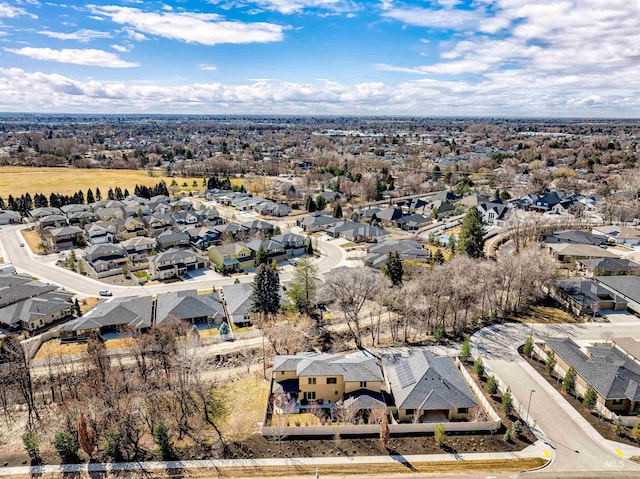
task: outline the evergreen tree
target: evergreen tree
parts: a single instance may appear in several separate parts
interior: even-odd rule
[[[112,188],[109,188],[108,193],[108,199],[111,200],[115,200],[115,194]]]
[[[154,440],[157,446],[161,456],[163,460],[167,460],[171,459],[173,455],[172,450],[171,442],[171,438],[167,429],[163,422],[159,422],[153,429],[153,434]]]
[[[464,363],[468,360],[471,355],[471,345],[470,338],[468,335],[463,342],[461,348],[460,354],[460,358]]]
[[[87,191],[86,196],[87,205],[95,202],[93,191],[92,191],[90,187]]]
[[[81,315],[81,309],[77,298],[75,298],[74,307],[77,317]]]
[[[510,415],[513,409],[513,399],[511,393],[510,388],[507,388],[502,397],[501,404],[502,402],[502,408],[504,412],[506,415]]]
[[[486,391],[489,395],[493,395],[497,393],[498,389],[498,383],[494,376],[490,376],[487,380],[486,387]]]
[[[293,280],[288,289],[287,294],[299,313],[310,315],[314,311],[315,300],[318,278],[318,270],[314,263],[308,258],[301,258],[296,265],[293,276]]]
[[[311,239],[309,239],[307,243],[306,249],[306,253],[309,255],[313,255],[314,254],[314,250]]]
[[[59,207],[61,206],[59,198],[57,194],[53,193],[51,193],[49,199],[49,203],[51,207]]]
[[[478,377],[482,377],[484,375],[485,369],[484,365],[481,358],[478,358],[474,363],[473,367],[475,373]]]
[[[341,203],[336,203],[333,209],[332,216],[335,218],[342,218],[343,216],[342,208],[340,204]]]
[[[565,392],[572,395],[575,391],[576,378],[577,374],[575,369],[572,365],[564,376],[563,380],[562,387]]]
[[[533,340],[531,336],[528,336],[523,346],[523,353],[529,357],[532,353],[534,349],[534,345]]]
[[[324,196],[320,194],[320,195],[317,196],[315,200],[316,206],[318,211],[321,211],[325,209],[326,205],[326,200]]]
[[[594,409],[597,403],[597,394],[595,390],[592,386],[588,386],[587,390],[583,398],[583,402],[582,402],[584,407],[590,410]]]
[[[482,218],[478,209],[476,208],[471,208],[465,216],[463,220],[459,240],[459,246],[462,251],[472,258],[482,258],[484,255],[484,229],[482,225]]]
[[[263,247],[261,245],[256,253],[255,260],[255,266],[257,267],[261,265],[266,263],[267,261],[268,251]]]
[[[96,188],[95,197],[97,202],[102,200],[102,197],[101,192],[99,188]]]
[[[128,189],[125,188],[124,192],[123,194],[125,198],[129,197],[130,195]]]
[[[553,372],[556,365],[556,360],[554,351],[550,351],[545,362],[545,370],[548,375],[552,375]]]
[[[17,206],[15,200],[11,194],[10,194],[8,198],[8,204],[7,202],[8,209],[15,211],[17,210]]]
[[[261,314],[263,318],[275,313],[280,309],[280,281],[278,272],[270,264],[262,264],[257,268],[253,283],[253,289],[250,297],[251,301],[251,308],[252,312]]]
[[[390,279],[393,285],[396,286],[402,284],[403,270],[403,266],[399,256],[399,254],[396,250],[396,252],[389,252],[388,255],[385,271],[386,276]]]
[[[79,445],[75,437],[69,431],[62,431],[64,432],[59,432],[55,435],[54,446],[60,458],[62,463],[75,463],[79,462],[78,451]]]
[[[124,196],[121,188],[120,187],[116,187],[114,191],[114,196],[116,200],[120,201],[124,199]]]
[[[316,203],[315,202],[311,196],[309,196],[306,201],[305,205],[305,209],[309,212],[315,212],[317,209]]]

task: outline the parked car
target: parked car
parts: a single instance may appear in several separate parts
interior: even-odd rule
[[[19,245],[20,247],[24,247],[25,245],[22,241]]]
[[[113,296],[112,292],[108,290],[101,290],[100,292],[99,290],[99,295],[102,296],[109,296],[107,297]]]

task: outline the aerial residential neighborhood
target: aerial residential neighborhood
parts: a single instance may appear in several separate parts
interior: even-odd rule
[[[26,465],[187,460],[207,471],[206,460],[226,459],[230,468],[247,458],[308,458],[312,474],[336,470],[355,460],[351,474],[365,474],[371,460],[392,473],[396,454],[423,472],[437,459],[455,470],[461,460],[480,473],[540,471],[560,477],[568,470],[634,472],[640,452],[640,231],[636,212],[640,212],[635,169],[556,175],[553,168],[546,184],[533,181],[531,170],[537,160],[526,160],[524,144],[556,141],[543,125],[521,123],[540,132],[534,139],[493,133],[504,147],[481,154],[472,140],[475,123],[469,120],[466,134],[456,133],[446,121],[434,132],[417,137],[430,162],[420,168],[419,183],[410,185],[403,171],[412,154],[395,152],[399,140],[384,143],[360,124],[361,134],[341,136],[318,125],[292,127],[291,135],[324,139],[344,153],[363,140],[384,146],[380,155],[361,155],[361,162],[326,163],[310,149],[307,162],[299,162],[284,149],[278,163],[252,160],[250,171],[222,170],[213,162],[207,175],[196,174],[194,158],[159,165],[130,182],[122,174],[118,184],[93,183],[68,189],[26,189],[17,196],[0,189],[0,356],[3,411],[9,422],[0,429],[7,470],[18,473]],[[433,145],[449,136],[469,154],[432,155]],[[7,155],[31,140],[28,133],[2,133]],[[294,173],[260,170],[289,161]],[[618,133],[620,148],[636,155],[633,144]],[[123,156],[129,147],[113,145],[111,154]],[[473,168],[474,149],[485,167]],[[82,168],[63,168],[57,174],[81,172]],[[557,123],[571,136],[572,124]]]
[[[323,478],[640,479],[640,2],[579,0],[110,0],[101,2],[0,0],[0,479]]]

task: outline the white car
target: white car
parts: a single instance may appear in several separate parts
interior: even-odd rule
[[[99,290],[99,295],[102,296],[113,296],[112,292],[108,290],[101,290],[100,292]]]

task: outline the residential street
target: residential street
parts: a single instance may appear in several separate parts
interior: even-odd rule
[[[631,456],[640,454],[640,449],[604,440],[575,409],[519,356],[516,349],[533,330],[530,324],[505,324],[485,328],[473,336],[474,356],[480,355],[487,367],[488,374],[494,374],[511,388],[513,395],[519,402],[521,415],[525,416],[531,390],[536,390],[531,395],[529,414],[530,422],[535,421],[546,437],[549,444],[549,453],[554,456],[552,463],[543,471],[548,472],[581,471],[631,472],[640,475],[640,465],[625,459]],[[602,339],[607,332],[612,332],[616,337],[623,336],[640,337],[640,322],[620,324],[601,323],[534,325],[534,337],[542,339],[553,336],[570,336],[576,339]]]
[[[0,227],[0,251],[4,252],[5,262],[11,262],[19,272],[25,272],[45,282],[56,284],[70,291],[77,293],[80,298],[98,296],[100,290],[109,289],[115,297],[152,295],[172,291],[198,289],[209,289],[213,286],[220,286],[234,283],[236,278],[241,282],[250,282],[254,279],[252,274],[233,277],[224,277],[211,270],[199,271],[194,272],[193,278],[185,281],[149,286],[127,286],[109,285],[91,278],[70,271],[55,265],[56,255],[51,255],[44,257],[33,254],[28,246],[20,247],[19,243],[24,242],[20,232],[24,225]],[[346,253],[344,249],[333,242],[318,239],[317,244],[321,256],[316,262],[320,273],[328,271],[344,263],[346,259]],[[291,280],[293,267],[287,266],[281,274],[281,281]]]

